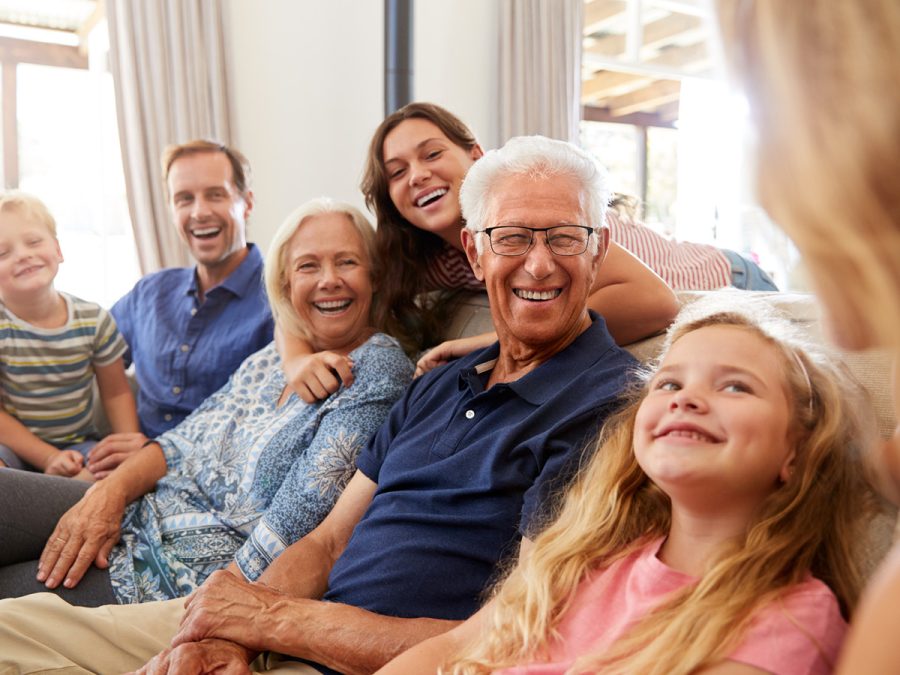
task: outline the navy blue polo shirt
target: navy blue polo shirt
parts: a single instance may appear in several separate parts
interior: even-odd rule
[[[618,400],[636,361],[613,342],[601,317],[591,312],[592,325],[567,348],[515,382],[498,384],[485,391],[491,363],[498,356],[498,343],[416,379],[357,461],[358,468],[378,485],[372,501],[331,573],[326,600],[344,603],[385,615],[464,620],[480,606],[481,595],[502,557],[517,552],[520,538],[541,515],[542,506],[564,465],[580,458],[580,451]]]
[[[200,302],[195,268],[175,268],[162,270],[142,278],[128,294],[115,303],[111,311],[129,347],[125,357],[126,364],[134,362],[138,387],[137,408],[142,430],[148,437],[153,438],[174,427],[228,380],[245,358],[272,342],[274,325],[262,281],[263,262],[258,248],[250,243],[248,254],[241,263],[223,282],[206,293],[204,301]]]

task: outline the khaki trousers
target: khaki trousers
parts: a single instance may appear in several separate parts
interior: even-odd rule
[[[0,675],[39,673],[113,675],[138,669],[168,645],[178,628],[183,611],[183,599],[132,605],[114,605],[95,608],[73,607],[54,594],[40,593],[19,598],[0,600]],[[303,663],[282,661],[278,655],[263,655],[250,665],[255,672],[303,674],[317,674],[317,670]]]

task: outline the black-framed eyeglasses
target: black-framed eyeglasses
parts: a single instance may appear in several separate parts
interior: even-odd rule
[[[492,250],[495,254],[505,256],[520,256],[528,252],[533,245],[535,232],[545,232],[545,240],[551,252],[560,256],[580,255],[586,250],[593,227],[578,225],[561,225],[547,228],[532,228],[521,226],[500,226],[487,228],[481,232],[488,236]]]

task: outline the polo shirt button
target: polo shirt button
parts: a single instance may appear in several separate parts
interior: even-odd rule
[[[171,421],[172,419],[172,415],[167,413],[167,414],[164,415],[164,420],[167,421]]]
[[[180,394],[182,390],[182,388],[178,386],[173,386],[172,388],[172,392],[177,395],[178,394]]]
[[[465,413],[465,417],[470,420],[474,418],[475,414],[474,410],[469,409]]]
[[[191,347],[187,344],[182,344],[180,348],[181,351],[184,352],[188,352],[190,348]]]
[[[191,308],[190,312],[192,316],[196,315],[197,311],[198,311],[197,308]]]

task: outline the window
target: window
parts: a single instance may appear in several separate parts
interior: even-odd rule
[[[795,269],[798,257],[790,242],[769,220],[755,202],[751,170],[747,163],[748,129],[746,113],[717,77],[718,72],[710,57],[708,4],[702,0],[585,0],[584,11],[581,142],[612,172],[613,189],[633,194],[643,201],[645,222],[659,232],[683,240],[703,242],[734,249],[758,261],[783,289],[803,289],[803,284]]]
[[[17,188],[31,193],[44,200],[57,222],[58,236],[65,260],[56,279],[57,288],[108,307],[131,288],[140,275],[126,199],[111,74],[98,64],[106,64],[105,22],[101,22],[92,30],[90,59],[73,46],[42,41],[0,36],[0,59],[3,63],[0,107],[2,114],[3,181],[6,189]]]

